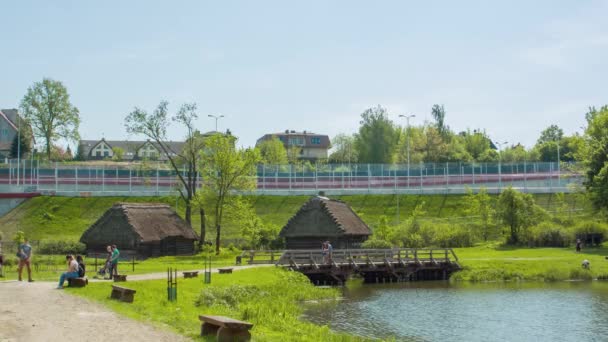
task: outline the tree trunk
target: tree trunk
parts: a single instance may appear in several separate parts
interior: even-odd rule
[[[216,255],[219,255],[220,253],[220,240],[221,230],[221,226],[222,225],[218,224],[216,226],[216,232],[217,230],[216,237]]]
[[[200,238],[199,245],[200,245],[202,249],[203,244],[204,245],[206,233],[206,219],[205,212],[204,208],[201,207],[199,210],[201,219],[200,228]]]
[[[189,198],[186,202],[185,219],[187,223],[191,226],[192,226],[192,219],[191,221],[192,212],[191,203]]]

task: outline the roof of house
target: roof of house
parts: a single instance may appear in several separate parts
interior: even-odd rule
[[[0,119],[6,120],[9,124],[16,132],[20,123],[19,121],[23,121],[24,124],[27,124],[26,129],[31,132],[31,127],[19,114],[17,109],[0,109]],[[0,150],[10,150],[12,145],[12,141],[8,142],[0,142]],[[18,120],[19,117],[22,120]],[[35,140],[32,141],[35,143]]]
[[[281,139],[285,146],[289,145],[289,137],[297,138],[301,138],[300,137],[304,139],[304,145],[298,145],[296,146],[311,148],[331,148],[330,140],[328,135],[318,134],[311,132],[304,131],[300,132],[286,130],[283,132],[266,134],[257,140],[256,145],[262,142],[262,141],[269,140],[275,137]],[[320,138],[319,144],[312,144],[312,138]]]
[[[79,143],[82,149],[82,153],[85,155],[90,155],[92,149],[96,146],[103,141],[112,148],[117,147],[122,148],[126,152],[132,152],[134,153],[140,148],[148,142],[155,146],[159,151],[163,152],[159,145],[155,142],[149,141],[150,140],[140,141],[116,140],[108,140],[103,139],[99,140],[80,140]],[[178,141],[168,141],[170,142],[165,142],[165,146],[167,146],[171,152],[177,154],[181,153],[184,146],[184,142]]]
[[[116,203],[109,209],[92,225],[84,232],[80,240],[82,243],[107,243],[112,242],[116,235],[124,235],[125,229],[136,235],[142,243],[153,242],[157,242],[167,237],[181,237],[193,240],[197,240],[198,236],[186,221],[181,218],[177,214],[169,205],[160,203]]]
[[[373,234],[367,225],[352,209],[349,205],[341,201],[319,196],[315,196],[305,203],[281,230],[280,235],[284,237],[307,236],[338,235],[363,235],[367,236]]]

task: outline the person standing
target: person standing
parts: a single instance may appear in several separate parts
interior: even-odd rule
[[[18,271],[18,280],[22,282],[22,276],[23,266],[27,267],[28,277],[28,282],[33,282],[31,271],[31,264],[32,248],[29,242],[26,238],[23,243],[19,245],[19,250],[17,254],[19,258]]]
[[[117,266],[120,254],[119,250],[117,249],[116,245],[112,245],[111,264],[110,279],[112,279],[114,275],[118,275]]]
[[[330,242],[331,241],[326,241],[327,248],[328,254],[328,263],[332,263],[333,251],[333,247]]]
[[[72,255],[66,255],[67,269],[67,271],[63,273],[60,277],[59,282],[57,289],[63,289],[63,283],[68,279],[74,278],[78,278],[79,274],[78,271],[79,267],[77,262]]]
[[[581,247],[582,243],[580,239],[577,239],[576,242],[576,251],[578,254],[581,250]]]

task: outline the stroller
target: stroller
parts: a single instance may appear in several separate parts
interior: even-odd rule
[[[105,264],[97,273],[105,279],[106,279],[106,274],[110,275],[111,277],[112,267],[111,263],[108,259]]]

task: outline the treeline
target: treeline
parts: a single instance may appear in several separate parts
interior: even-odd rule
[[[509,187],[497,197],[491,196],[483,189],[476,194],[470,192],[464,201],[466,205],[465,211],[466,221],[456,221],[444,223],[425,220],[425,203],[420,203],[404,222],[390,226],[388,217],[383,217],[373,231],[373,237],[364,243],[364,248],[417,247],[469,247],[481,242],[502,240],[507,244],[534,247],[565,247],[574,243],[580,234],[597,233],[608,236],[608,226],[604,218],[590,219],[581,219],[563,194],[556,195],[556,211],[549,212],[536,204],[532,195],[523,193]]]
[[[380,106],[368,109],[362,113],[359,130],[354,134],[339,134],[332,139],[332,152],[328,159],[330,163],[407,163],[409,150],[409,163],[458,161],[467,162],[496,162],[500,159],[504,162],[534,161],[551,162],[561,161],[566,162],[581,160],[581,153],[584,148],[585,140],[583,136],[576,133],[567,137],[558,125],[552,125],[543,130],[534,146],[527,149],[515,140],[508,142],[494,140],[482,129],[477,129],[455,132],[446,123],[446,111],[443,105],[434,105],[431,110],[433,120],[416,125],[406,125],[408,118],[403,118],[403,126],[396,123],[388,117],[396,117]]]

